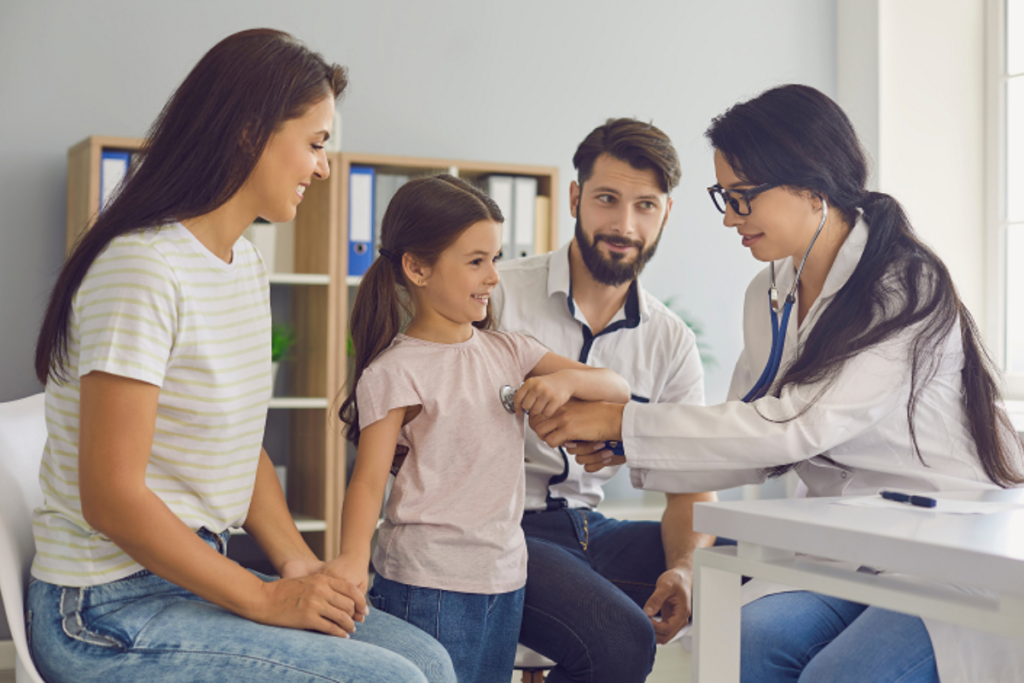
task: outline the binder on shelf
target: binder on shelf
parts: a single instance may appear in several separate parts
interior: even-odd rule
[[[536,213],[536,205],[538,182],[536,178],[519,176],[514,178],[514,206],[513,213],[514,231],[514,257],[519,258],[534,255],[535,251]]]
[[[550,247],[551,241],[551,201],[550,197],[537,194],[535,205],[535,240],[534,244],[539,246],[542,253],[547,251]]]
[[[349,184],[348,241],[349,245],[348,276],[362,276],[373,261],[374,227],[374,168],[365,166],[351,166],[350,171]]]
[[[502,242],[503,258],[510,259],[515,256],[513,247],[514,243],[513,192],[513,176],[491,175],[487,179],[487,193],[497,204],[504,217],[503,235]]]
[[[128,151],[105,149],[101,151],[100,172],[100,187],[99,210],[103,210],[110,200],[127,173],[132,155]]]
[[[374,203],[374,234],[373,255],[375,259],[381,245],[382,225],[383,219],[386,209],[397,190],[409,180],[409,175],[390,174],[377,172],[375,176],[374,190],[375,194]]]

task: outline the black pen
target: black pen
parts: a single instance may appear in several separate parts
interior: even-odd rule
[[[920,507],[929,508],[933,508],[937,506],[937,501],[933,498],[922,496],[912,495],[891,491],[881,491],[880,494],[883,498],[897,502],[906,503]]]

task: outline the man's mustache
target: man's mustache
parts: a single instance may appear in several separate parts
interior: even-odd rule
[[[620,247],[626,247],[631,246],[636,248],[641,252],[645,246],[642,240],[633,240],[622,236],[606,235],[595,235],[594,240],[595,245],[602,240],[612,245]]]

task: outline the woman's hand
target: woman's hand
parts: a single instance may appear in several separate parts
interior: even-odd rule
[[[361,621],[365,612],[365,598],[347,581],[320,573],[262,583],[259,594],[251,607],[241,615],[263,624],[316,631],[335,636],[347,638],[356,629],[355,620]]]
[[[517,416],[525,413],[549,418],[573,396],[573,384],[570,378],[563,372],[554,373],[532,377],[526,380],[518,390],[514,399]]]
[[[592,442],[621,441],[622,416],[625,405],[621,404],[570,400],[550,417],[530,414],[530,425],[541,439],[551,447],[560,447],[568,442],[587,441]]]
[[[624,464],[626,460],[624,456],[615,455],[607,446],[606,441],[598,442],[567,442],[564,446],[568,453],[575,456],[577,463],[584,466],[586,472],[597,472],[606,467]]]

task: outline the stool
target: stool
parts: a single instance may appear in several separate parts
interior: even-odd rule
[[[539,654],[520,643],[517,648],[514,666],[514,670],[519,670],[523,672],[522,683],[543,683],[544,679],[543,672],[551,669],[557,666],[555,662]]]

